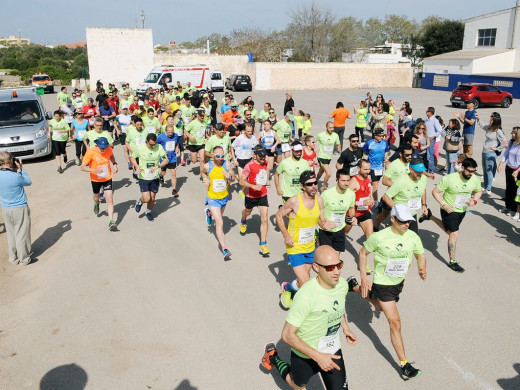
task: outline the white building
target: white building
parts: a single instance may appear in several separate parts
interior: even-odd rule
[[[452,90],[461,82],[484,82],[496,85],[513,93],[516,97],[520,97],[520,16],[517,7],[494,12],[465,20],[464,38],[462,50],[447,53],[423,59],[424,80],[422,88]]]
[[[403,44],[390,42],[386,41],[384,45],[378,45],[367,49],[365,48],[359,48],[353,53],[344,53],[342,57],[342,62],[350,62],[363,63],[378,64],[383,63],[387,64],[402,63],[410,63],[411,61],[402,55]]]

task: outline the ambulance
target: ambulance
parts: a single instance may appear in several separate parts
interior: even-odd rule
[[[167,65],[163,66],[158,66],[151,70],[142,83],[137,86],[136,93],[141,100],[148,89],[155,91],[160,90],[163,86],[165,82],[169,85],[175,86],[178,80],[185,87],[189,81],[193,88],[199,90],[204,89],[206,90],[210,88],[211,84],[211,73],[209,67],[205,65],[196,65],[180,66]]]
[[[42,87],[44,88],[44,92],[46,91],[52,93],[54,93],[54,87],[52,79],[47,74],[43,73],[37,73],[32,76],[31,81],[31,86],[34,87]]]

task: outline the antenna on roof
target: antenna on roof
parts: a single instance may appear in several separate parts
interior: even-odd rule
[[[145,26],[145,15],[144,10],[141,10],[140,14],[140,18],[142,25],[143,30]]]

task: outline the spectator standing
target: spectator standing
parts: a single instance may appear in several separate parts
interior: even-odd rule
[[[24,188],[24,186],[30,186],[32,182],[19,159],[15,160],[9,152],[0,152],[0,201],[2,208],[2,213],[6,229],[8,245],[8,259],[11,264],[28,265],[31,261],[31,239],[30,232],[31,224],[30,213]]]
[[[505,203],[505,207],[500,210],[502,212],[508,214],[513,211],[519,212],[520,210],[518,204],[514,201],[518,190],[518,186],[517,182],[520,171],[520,127],[513,127],[510,140],[499,165],[496,171],[500,172],[502,165],[506,164],[505,172],[506,180]]]
[[[463,133],[464,139],[463,148],[463,152],[467,154],[471,157],[473,153],[473,143],[475,130],[476,118],[477,111],[474,108],[474,104],[471,102],[467,102],[467,109],[463,116],[456,112],[454,114],[459,120],[463,125]]]
[[[426,126],[426,134],[429,141],[429,145],[427,149],[427,169],[429,173],[433,173],[435,170],[435,158],[434,154],[436,141],[437,137],[442,134],[442,128],[438,120],[435,116],[435,107],[428,107],[426,114],[426,118],[424,122]]]

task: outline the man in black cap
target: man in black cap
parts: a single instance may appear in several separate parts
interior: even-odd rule
[[[261,218],[260,233],[260,254],[266,258],[270,253],[266,241],[268,229],[268,210],[267,187],[269,178],[268,171],[268,165],[266,160],[267,150],[261,145],[256,145],[253,150],[253,159],[247,163],[242,171],[239,181],[240,185],[245,189],[245,207],[242,212],[241,225],[241,233],[245,235],[246,227],[246,219],[251,214],[253,207],[258,207]]]

